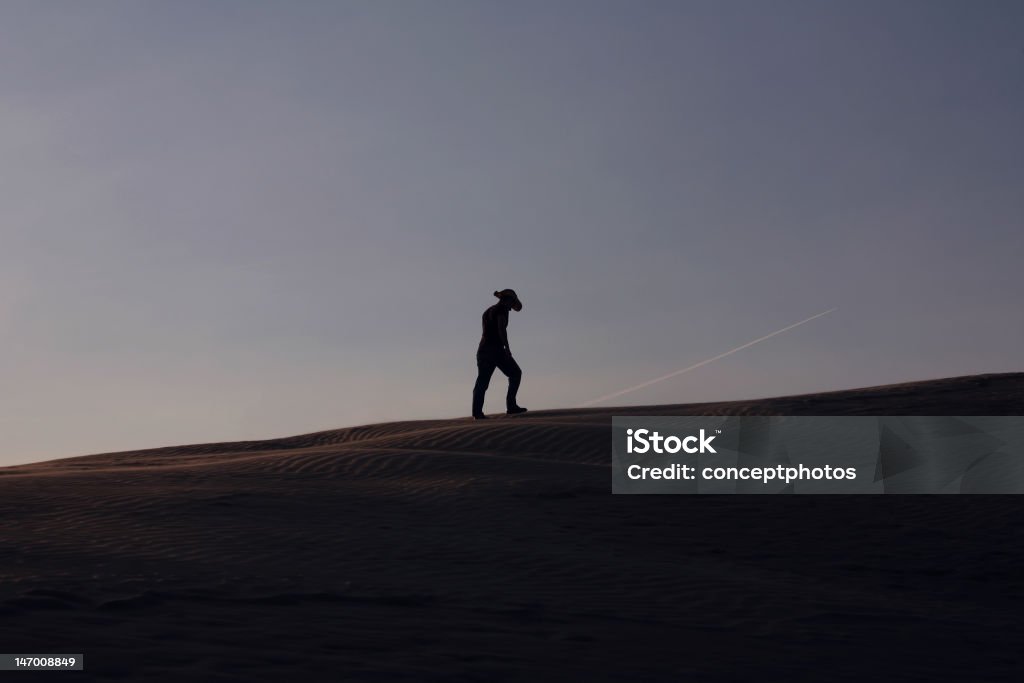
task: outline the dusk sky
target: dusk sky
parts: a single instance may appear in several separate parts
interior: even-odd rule
[[[531,409],[568,407],[695,363],[831,307],[838,311],[717,362],[615,400],[622,405],[748,398],[1020,369],[1024,338],[1024,3],[1017,1],[415,2],[411,1],[325,2],[87,2],[0,2],[0,381],[0,464],[185,443],[267,438],[373,422],[468,415],[481,313],[506,286],[518,290],[525,310],[510,315],[509,342],[525,373],[519,401]],[[504,378],[495,373],[487,410],[501,410]]]

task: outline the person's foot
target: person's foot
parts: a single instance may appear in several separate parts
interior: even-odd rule
[[[519,414],[527,412],[527,408],[519,406],[515,406],[507,409],[507,414]]]
[[[482,420],[489,419],[486,415],[481,413],[482,414],[474,414],[472,417],[476,420]]]

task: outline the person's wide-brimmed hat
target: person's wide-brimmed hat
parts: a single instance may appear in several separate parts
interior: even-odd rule
[[[502,300],[506,300],[510,301],[511,306],[515,311],[522,311],[522,304],[516,292],[512,289],[504,289],[499,291],[494,291],[494,296]]]

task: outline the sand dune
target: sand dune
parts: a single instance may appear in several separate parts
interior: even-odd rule
[[[87,669],[74,680],[670,681],[787,680],[1017,680],[1024,585],[1024,507],[1016,497],[614,497],[610,495],[610,419],[611,415],[788,414],[1024,414],[1024,374],[975,376],[811,395],[723,403],[546,411],[482,422],[463,419],[384,423],[262,441],[205,444],[96,455],[0,469],[0,650],[8,652],[85,652]]]

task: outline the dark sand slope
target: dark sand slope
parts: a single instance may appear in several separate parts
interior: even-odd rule
[[[1014,680],[1021,671],[1024,603],[1024,501],[1011,496],[881,497],[707,497],[610,495],[610,415],[618,414],[1024,414],[1024,374],[968,377],[815,395],[716,404],[551,411],[492,421],[444,420],[382,424],[266,441],[199,445],[83,457],[0,470],[0,652],[86,652],[87,671],[79,674],[3,674],[2,680],[274,681],[787,680]]]

